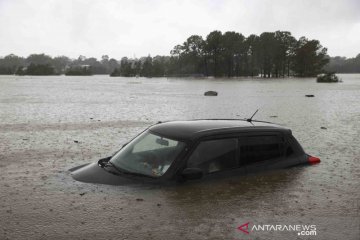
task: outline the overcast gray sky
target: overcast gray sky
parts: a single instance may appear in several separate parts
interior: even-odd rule
[[[353,57],[360,53],[360,0],[210,0],[206,1],[200,0],[94,0],[0,0],[0,56],[4,56],[10,53],[26,56],[32,53],[46,53],[52,56],[65,55],[75,58],[80,55],[91,56],[99,58],[104,54],[118,59],[124,56],[135,57],[150,55],[168,55],[170,51],[175,45],[183,42],[191,35],[196,34],[201,35],[205,38],[208,33],[214,30],[239,32],[247,36],[253,33],[259,34],[265,31],[288,30],[297,38],[304,35],[310,39],[319,39],[322,45],[328,48],[329,55]]]

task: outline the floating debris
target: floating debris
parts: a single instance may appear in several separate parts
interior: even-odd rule
[[[208,91],[203,94],[206,96],[216,96],[219,94],[215,91]]]
[[[312,94],[306,94],[308,95],[304,95],[307,97],[316,97]]]
[[[78,140],[74,140],[74,143],[79,143],[79,141]]]
[[[82,193],[78,194],[81,196],[82,196],[86,194],[86,192]]]
[[[143,201],[145,200],[141,198],[137,198],[136,201]]]
[[[321,127],[321,129],[328,129],[325,127]]]

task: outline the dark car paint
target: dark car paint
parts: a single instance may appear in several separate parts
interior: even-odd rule
[[[75,180],[83,182],[92,183],[96,183],[112,185],[122,185],[133,184],[135,183],[133,179],[128,178],[118,175],[113,174],[100,167],[97,163],[92,163],[83,167],[72,172],[72,175]]]
[[[180,171],[186,168],[187,161],[200,142],[207,140],[211,140],[229,138],[237,138],[254,136],[276,135],[280,134],[284,136],[286,142],[290,145],[294,147],[294,152],[293,156],[289,157],[284,156],[277,159],[273,159],[255,163],[248,165],[243,166],[235,169],[218,172],[206,175],[204,177],[216,175],[230,175],[230,171],[240,174],[252,173],[279,168],[286,168],[292,166],[298,165],[306,162],[306,155],[300,144],[297,141],[291,134],[291,131],[276,131],[272,130],[262,131],[245,131],[233,132],[230,134],[225,134],[205,135],[195,141],[193,145],[190,149],[185,157],[185,161],[182,162],[182,168],[180,168]],[[236,157],[239,158],[239,156]]]
[[[242,120],[239,125],[238,120],[197,120],[193,121],[181,121],[162,123],[150,126],[147,130],[171,139],[184,141],[187,145],[162,177],[156,178],[126,174],[105,169],[97,163],[86,164],[81,166],[70,169],[72,177],[76,180],[83,182],[116,185],[123,185],[145,183],[161,183],[182,181],[181,173],[186,168],[188,159],[201,141],[228,138],[242,138],[252,136],[277,135],[283,136],[287,144],[293,147],[294,153],[288,157],[284,156],[278,159],[273,159],[242,166],[238,168],[209,174],[204,175],[202,179],[217,177],[248,174],[268,170],[280,168],[285,168],[301,164],[306,162],[306,154],[297,140],[293,137],[290,129],[267,123],[257,123],[255,125]],[[177,131],[179,136],[175,135]],[[107,157],[108,160],[112,157]],[[192,125],[191,123],[197,123]]]
[[[261,122],[251,123],[246,121],[238,120],[218,119],[220,120],[201,120],[179,121],[171,121],[153,125],[154,126],[149,127],[149,130],[155,133],[160,134],[171,139],[181,140],[185,141],[198,139],[202,137],[215,135],[218,134],[230,134],[238,131],[245,132],[262,132],[267,131],[288,132],[292,133],[290,129],[278,125],[267,123]]]
[[[133,185],[145,183],[155,183],[153,184],[159,183],[163,181],[163,179],[158,179],[142,176],[133,175],[129,174],[122,173],[113,168],[106,168],[102,167],[97,163],[90,163],[81,168],[72,171],[72,175],[75,180],[83,182],[104,184],[111,185]]]

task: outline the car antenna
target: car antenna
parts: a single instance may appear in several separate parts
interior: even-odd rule
[[[246,119],[246,121],[252,123],[252,118],[255,116],[259,109],[258,108],[255,112],[250,118]]]

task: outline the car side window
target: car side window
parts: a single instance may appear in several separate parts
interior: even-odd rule
[[[237,168],[237,159],[236,159],[238,144],[238,139],[232,138],[222,139],[202,141],[197,147],[188,159],[187,168],[201,168],[206,173],[211,173],[228,169]]]
[[[240,163],[241,165],[254,163],[282,157],[285,153],[284,146],[285,146],[284,142],[284,138],[276,135],[272,136],[252,136],[244,137],[240,139]]]

